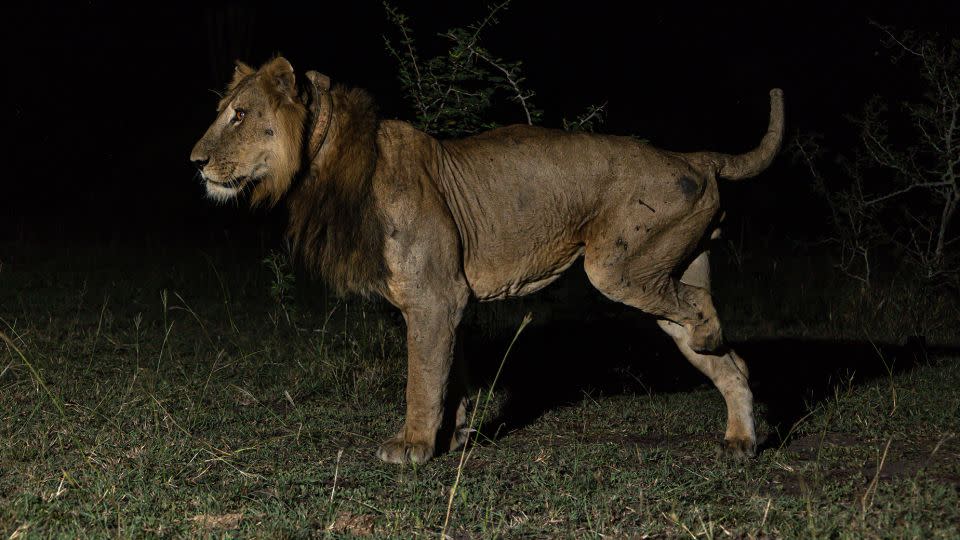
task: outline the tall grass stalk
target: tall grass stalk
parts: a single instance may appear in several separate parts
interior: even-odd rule
[[[65,419],[66,417],[64,406],[61,399],[50,390],[40,374],[22,351],[5,332],[0,331],[0,337],[20,358],[23,364],[27,367],[35,381],[46,393],[57,409],[61,417]]]
[[[520,334],[532,320],[532,314],[528,312],[522,321],[506,350],[491,384],[487,392],[480,418],[479,426],[483,424],[493,392],[507,358]],[[455,497],[465,464],[469,458],[468,445],[466,441],[463,445],[455,479],[449,494],[446,512],[440,536],[441,540],[447,538],[447,531]],[[476,419],[478,407],[474,407],[468,427],[468,432],[473,434],[476,424]],[[477,392],[477,401],[478,405],[482,391]]]

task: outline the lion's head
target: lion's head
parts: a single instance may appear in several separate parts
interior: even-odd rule
[[[379,123],[372,97],[361,89],[331,87],[330,78],[315,71],[307,71],[299,91],[291,63],[279,56],[256,71],[240,61],[217,110],[217,118],[191,152],[191,159],[198,167],[209,197],[219,201],[230,200],[250,190],[252,206],[265,201],[272,206],[287,194],[290,217],[288,233],[292,250],[314,273],[323,274],[337,290],[368,294],[380,289],[388,272],[383,261],[383,226],[373,203],[372,182],[378,159],[377,136]]]
[[[293,177],[300,168],[305,124],[309,111],[298,95],[293,67],[285,58],[277,57],[257,70],[237,61],[235,74],[217,108],[217,118],[192,150],[191,159],[199,169],[209,197],[222,201],[233,198],[252,187],[251,204],[255,205],[267,200],[272,205],[277,203],[290,186]]]

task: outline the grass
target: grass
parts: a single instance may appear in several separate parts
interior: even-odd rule
[[[94,257],[67,266],[55,261],[5,265],[0,276],[0,330],[9,338],[0,357],[0,534],[3,538],[188,536],[293,537],[320,536],[439,537],[449,510],[450,537],[668,537],[672,538],[869,537],[956,538],[960,533],[960,353],[944,347],[920,357],[898,345],[900,336],[838,335],[829,317],[796,316],[770,331],[770,303],[727,309],[728,326],[754,367],[760,432],[771,434],[757,460],[732,462],[717,453],[725,412],[720,395],[673,353],[663,337],[627,334],[599,314],[568,326],[537,317],[510,354],[494,399],[500,436],[471,448],[461,468],[462,453],[447,454],[422,467],[398,467],[377,462],[373,449],[401,425],[404,376],[403,330],[397,315],[379,305],[325,298],[313,287],[299,287],[294,298],[271,290],[279,271],[250,259],[186,253],[154,258]],[[501,339],[474,332],[471,360],[495,371],[513,331]],[[804,303],[770,283],[770,290],[717,293],[755,295],[790,306]],[[805,303],[821,306],[828,300],[808,298]],[[803,342],[782,342],[783,333]]]

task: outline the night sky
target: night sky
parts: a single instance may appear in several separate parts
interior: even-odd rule
[[[383,47],[383,34],[395,35],[378,0],[307,2],[288,9],[279,3],[173,7],[162,4],[84,2],[65,7],[3,8],[8,108],[4,124],[8,148],[0,207],[0,242],[68,243],[216,243],[264,226],[271,230],[284,220],[283,210],[251,214],[241,205],[217,206],[203,198],[203,190],[188,159],[191,147],[214,118],[215,90],[223,89],[235,58],[257,66],[279,52],[289,58],[299,74],[311,68],[328,74],[335,82],[364,87],[374,93],[384,118],[412,118],[401,96],[396,66]],[[668,149],[740,152],[753,148],[766,128],[769,88],[780,85],[785,91],[789,132],[820,132],[840,152],[854,143],[855,132],[845,115],[856,114],[870,95],[907,96],[912,90],[910,79],[893,65],[871,20],[901,28],[955,35],[960,12],[956,2],[900,3],[899,7],[850,8],[840,2],[768,4],[762,9],[718,7],[720,3],[652,2],[637,10],[622,2],[557,3],[516,0],[484,38],[485,45],[499,57],[524,60],[528,87],[537,90],[536,105],[545,110],[544,125],[558,128],[563,117],[573,118],[591,104],[609,102],[604,132],[637,135]],[[791,230],[810,231],[822,227],[823,212],[797,169],[783,156],[768,174],[724,191],[724,206]],[[396,2],[410,18],[423,54],[437,53],[445,43],[436,33],[483,17],[486,4],[466,2]],[[502,106],[496,121],[510,123],[522,121],[521,110]]]

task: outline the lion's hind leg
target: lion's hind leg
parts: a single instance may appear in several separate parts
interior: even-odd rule
[[[459,401],[455,415],[455,421],[453,422],[449,440],[449,445],[448,450],[452,452],[461,448],[468,441],[472,431],[471,427],[468,423],[467,411],[469,403],[469,399],[464,395]]]
[[[633,255],[626,249],[621,249],[623,254],[608,250],[588,249],[584,264],[591,283],[608,297],[658,317],[661,328],[672,337],[685,357],[704,374],[708,376],[724,397],[727,406],[728,420],[725,438],[727,449],[737,456],[750,456],[754,454],[756,441],[753,416],[753,398],[747,382],[747,371],[745,363],[735,352],[722,346],[722,334],[718,315],[713,305],[710,290],[709,261],[707,252],[700,253],[685,270],[679,280],[672,273],[679,262],[679,256],[670,251],[671,245],[654,243],[642,246],[642,256]]]
[[[647,244],[638,249],[639,253],[621,254],[617,250],[626,251],[621,245],[627,244],[626,240],[618,239],[613,250],[592,249],[588,246],[584,263],[584,268],[592,284],[607,297],[640,310],[653,316],[671,321],[683,327],[689,334],[688,346],[700,353],[718,350],[723,344],[722,331],[709,289],[689,284],[677,279],[673,272],[683,254],[675,252],[675,246],[665,242],[659,244]]]
[[[746,364],[732,348],[719,355],[697,353],[689,345],[690,336],[683,327],[666,320],[661,320],[657,323],[674,340],[682,354],[700,371],[710,378],[725,400],[727,411],[727,425],[724,440],[726,450],[735,457],[751,457],[755,455],[756,441],[753,412],[753,397],[747,382],[748,374]]]
[[[448,390],[445,406],[445,418],[437,439],[438,451],[445,449],[443,445],[444,441],[449,441],[448,450],[452,452],[461,448],[469,439],[473,426],[469,425],[468,409],[471,403],[469,395],[470,382],[463,343],[464,339],[457,339],[455,350],[454,361],[449,379]]]
[[[753,397],[748,384],[748,369],[742,358],[732,349],[728,348],[720,354],[702,354],[695,351],[689,346],[690,336],[684,327],[665,320],[661,320],[657,323],[674,341],[687,360],[710,379],[721,393],[726,403],[727,411],[727,424],[725,436],[725,446],[728,452],[737,457],[746,457],[755,455],[756,440],[753,411]],[[707,252],[701,252],[691,263],[681,276],[681,282],[707,290],[711,288],[710,277],[709,256]]]

